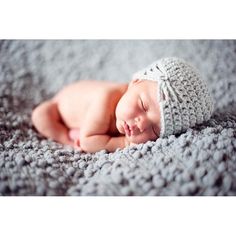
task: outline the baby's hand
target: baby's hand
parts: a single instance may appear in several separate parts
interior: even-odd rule
[[[138,145],[136,143],[132,143],[128,144],[131,146]]]
[[[125,137],[125,147],[132,146],[136,145],[136,143],[133,143],[129,141],[129,138]]]
[[[125,135],[124,137],[124,141],[125,147],[128,147],[130,144],[129,140]]]
[[[80,144],[79,138],[78,140],[74,140],[74,146],[73,144],[74,149],[79,150],[77,151],[82,151],[82,147],[81,149]]]

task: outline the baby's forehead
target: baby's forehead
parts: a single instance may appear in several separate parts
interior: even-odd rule
[[[157,97],[158,83],[157,81],[143,80],[142,79],[143,85],[143,89],[144,89],[143,91],[149,96],[153,98],[155,102],[157,101]]]
[[[146,102],[155,110],[159,111],[158,93],[158,83],[155,81],[143,81],[149,86],[144,86],[145,88],[143,91],[144,94],[146,98]]]

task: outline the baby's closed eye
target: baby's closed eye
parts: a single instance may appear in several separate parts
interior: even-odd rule
[[[146,113],[148,109],[147,108],[146,103],[145,105],[143,101],[140,97],[140,101],[141,107]]]

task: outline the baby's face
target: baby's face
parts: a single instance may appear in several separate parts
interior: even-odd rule
[[[149,140],[155,140],[159,137],[160,129],[160,115],[159,106],[157,100],[157,83],[153,81],[141,80],[132,80],[126,92],[122,97],[118,103],[116,109],[116,126],[119,132],[126,136],[130,143],[143,143]]]

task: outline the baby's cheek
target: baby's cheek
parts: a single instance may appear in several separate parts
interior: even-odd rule
[[[117,107],[117,116],[121,118],[122,120],[126,120],[126,121],[134,118],[137,112],[137,109],[136,104],[132,103],[131,102],[127,100],[124,100],[120,102]]]

